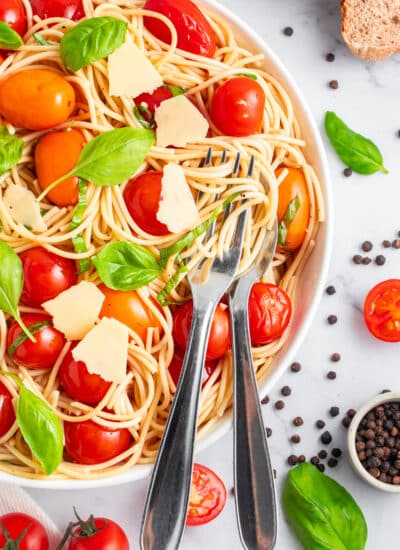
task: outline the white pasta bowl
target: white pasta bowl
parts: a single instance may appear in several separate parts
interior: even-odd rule
[[[266,43],[246,24],[226,8],[214,0],[202,0],[207,8],[224,17],[231,26],[240,44],[251,51],[265,54],[264,68],[276,78],[285,88],[292,100],[303,137],[307,143],[306,158],[313,167],[320,179],[324,199],[326,206],[326,221],[321,226],[316,239],[316,245],[303,271],[297,287],[297,296],[301,296],[301,307],[295,308],[294,315],[290,324],[285,345],[276,356],[271,366],[259,384],[260,394],[264,395],[269,392],[292,360],[304,339],[314,317],[323,291],[328,269],[332,245],[333,217],[332,196],[328,165],[319,131],[303,96],[295,81],[278,58]],[[152,466],[139,465],[117,476],[95,480],[32,480],[0,473],[0,480],[13,482],[26,487],[53,489],[81,489],[105,487],[134,481],[149,476]],[[232,424],[232,415],[230,410],[216,422],[212,430],[198,442],[196,450],[205,449],[228,432]]]

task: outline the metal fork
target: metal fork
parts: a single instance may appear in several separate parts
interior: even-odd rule
[[[177,389],[162,439],[147,495],[142,523],[140,540],[141,550],[177,550],[184,530],[190,493],[194,449],[202,374],[206,350],[212,319],[216,306],[235,278],[241,256],[247,211],[243,211],[239,216],[231,248],[223,253],[221,258],[216,257],[212,262],[207,280],[204,281],[201,263],[188,278],[193,296],[193,315],[189,340]],[[240,157],[236,158],[235,169],[239,171]]]

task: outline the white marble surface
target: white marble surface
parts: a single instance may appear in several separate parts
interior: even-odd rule
[[[273,464],[278,472],[278,500],[281,493],[281,484],[287,470],[286,457],[293,452],[311,457],[321,448],[314,422],[319,418],[324,418],[333,434],[336,446],[345,448],[345,431],[340,422],[341,416],[330,420],[326,409],[337,404],[343,413],[350,407],[356,407],[384,388],[400,389],[399,345],[381,343],[370,336],[364,327],[361,312],[364,296],[372,285],[386,278],[399,276],[400,251],[388,250],[386,266],[355,266],[350,259],[366,237],[376,243],[373,252],[380,253],[382,239],[392,239],[400,228],[399,205],[399,172],[400,140],[396,135],[400,125],[399,101],[400,79],[400,58],[396,57],[378,64],[367,64],[351,56],[343,44],[340,34],[339,0],[223,0],[266,39],[294,75],[303,90],[317,121],[321,125],[325,110],[333,110],[345,119],[350,126],[371,137],[381,146],[390,175],[342,177],[342,164],[327,147],[334,188],[336,222],[334,248],[328,282],[337,286],[336,296],[324,296],[311,330],[297,357],[304,367],[300,374],[286,373],[271,394],[272,401],[277,401],[281,387],[287,383],[294,389],[283,411],[278,412],[270,405],[264,407],[265,423],[273,428],[273,435],[269,440]],[[121,487],[80,492],[29,491],[62,528],[70,518],[73,504],[84,514],[106,515],[120,522],[128,533],[132,550],[137,550],[139,526],[147,482],[143,481]],[[345,457],[331,474],[350,490],[365,512],[369,527],[368,550],[390,547],[398,533],[398,517],[400,497],[386,495],[371,489],[356,478]],[[235,520],[232,496],[220,517],[206,527],[186,529],[182,550],[235,550],[240,548]],[[208,465],[221,475],[229,489],[232,485],[232,439],[230,434],[197,457],[199,461]],[[297,547],[280,512],[277,550],[291,550]],[[295,430],[290,421],[297,415],[303,416],[305,425]],[[296,432],[302,435],[302,443],[296,446],[289,443],[289,436]],[[334,366],[329,360],[330,353],[341,352],[342,361]],[[335,326],[329,326],[325,319],[329,313],[337,314],[339,320]],[[339,375],[335,381],[327,381],[326,374],[333,366]],[[281,29],[287,25],[294,27],[294,35],[290,38],[284,36]],[[332,79],[338,79],[341,87],[335,92],[326,85]],[[326,63],[324,55],[331,50],[336,56],[335,63]]]

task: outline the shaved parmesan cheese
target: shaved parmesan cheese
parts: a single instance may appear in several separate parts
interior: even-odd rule
[[[68,340],[80,340],[93,328],[101,310],[105,297],[95,284],[83,281],[78,284],[73,286],[62,292],[54,299],[45,302],[41,305],[49,314],[53,316],[53,323],[56,329],[62,332]]]
[[[125,380],[126,375],[128,352],[128,329],[126,326],[114,319],[105,317],[94,327],[72,351],[73,359],[84,362],[89,373],[101,376],[104,380],[112,382],[121,383]]]
[[[185,230],[191,229],[200,223],[200,217],[190,188],[187,183],[183,169],[178,164],[170,163],[164,166],[162,181],[161,198],[159,204],[159,208],[156,216],[159,221],[167,226],[169,231],[173,233],[179,233]]]
[[[5,207],[9,210],[10,214],[14,221],[28,227],[34,231],[39,232],[46,231],[47,227],[40,212],[40,205],[36,202],[35,195],[29,190],[19,185],[10,185],[6,190],[3,198]]]
[[[161,76],[146,56],[136,45],[131,42],[126,42],[108,57],[108,70],[111,96],[126,96],[136,97],[144,92],[150,93],[164,84]]]
[[[207,136],[209,125],[207,120],[193,104],[188,98],[183,95],[179,95],[162,102],[155,112],[155,121],[157,125],[156,136],[157,146],[164,147],[168,146],[185,147],[187,143],[203,139]]]

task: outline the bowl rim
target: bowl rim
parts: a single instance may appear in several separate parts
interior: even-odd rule
[[[283,82],[284,86],[290,97],[296,104],[296,112],[302,115],[303,120],[301,127],[307,126],[315,148],[315,157],[319,162],[319,174],[325,199],[324,241],[322,248],[316,287],[307,312],[290,345],[279,360],[279,364],[270,375],[266,376],[259,386],[259,393],[267,393],[286,370],[286,365],[292,361],[310,328],[320,302],[325,284],[327,279],[333,245],[333,194],[328,162],[323,143],[318,127],[304,96],[294,78],[281,60],[264,39],[237,15],[228,8],[220,4],[218,0],[199,0],[198,4],[204,4],[207,8],[221,16],[238,28],[274,66],[278,75],[278,80]],[[0,472],[0,481],[15,483],[22,486],[35,489],[63,490],[94,489],[118,485],[143,479],[151,473],[152,465],[137,465],[118,475],[104,478],[87,480],[73,479],[50,480],[42,479],[36,480]],[[232,426],[231,408],[217,423],[212,430],[196,443],[195,453],[202,451],[213,444],[228,432]]]
[[[380,405],[390,402],[400,402],[400,392],[393,391],[380,394],[367,401],[357,412],[350,425],[347,437],[347,445],[351,463],[355,471],[359,476],[363,480],[376,489],[394,494],[400,493],[400,485],[394,485],[380,481],[369,474],[359,460],[356,450],[355,440],[358,427],[364,416],[374,408]]]

